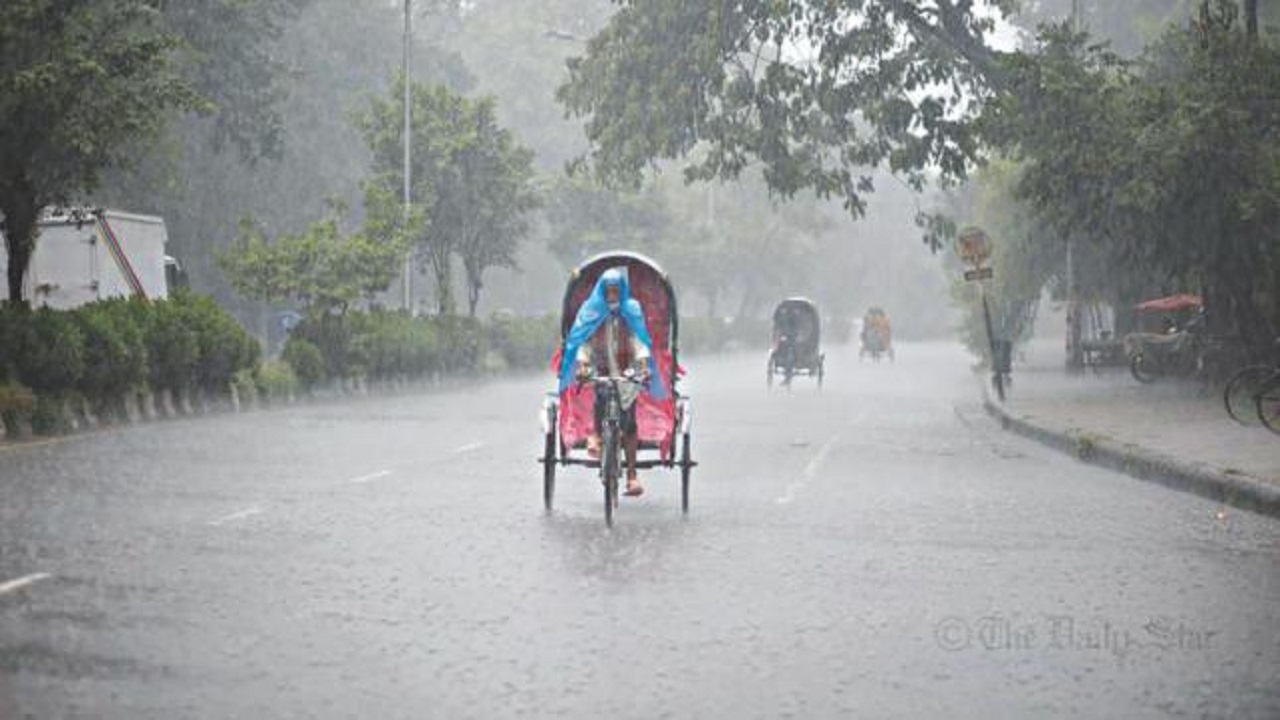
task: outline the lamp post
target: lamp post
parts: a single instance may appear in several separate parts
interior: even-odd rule
[[[403,208],[404,220],[407,226],[411,213],[411,126],[412,118],[411,95],[411,78],[412,0],[404,0],[403,67],[402,71],[404,87],[403,106],[404,119],[403,126]],[[402,306],[410,315],[414,314],[412,302],[412,250],[410,249],[404,258],[402,285]]]

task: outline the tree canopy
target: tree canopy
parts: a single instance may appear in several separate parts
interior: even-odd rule
[[[0,10],[0,132],[0,211],[3,215],[8,257],[9,301],[21,303],[22,284],[35,246],[38,215],[47,206],[66,203],[97,186],[105,169],[128,162],[128,142],[153,135],[161,127],[168,108],[203,108],[190,83],[179,74],[172,59],[180,41],[163,30],[157,15],[159,3],[153,0],[7,0]]]
[[[635,183],[644,170],[660,160],[692,157],[684,172],[689,179],[736,178],[749,164],[758,163],[771,190],[787,197],[804,188],[841,200],[854,214],[861,214],[873,183],[870,168],[885,166],[903,175],[917,188],[934,169],[945,178],[962,179],[980,151],[972,120],[1001,74],[1003,56],[987,45],[997,16],[1013,10],[1012,0],[995,0],[986,13],[971,0],[872,0],[856,3],[822,3],[712,0],[702,3],[627,0],[605,29],[590,40],[584,57],[569,61],[570,79],[557,93],[569,113],[585,117],[591,168],[607,182]]]

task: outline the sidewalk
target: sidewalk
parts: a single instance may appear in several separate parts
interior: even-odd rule
[[[1067,374],[1062,364],[1060,352],[1037,346],[1030,363],[1015,366],[1012,387],[1002,407],[988,386],[986,408],[1008,428],[1088,461],[1234,505],[1280,516],[1280,437],[1259,425],[1244,427],[1229,419],[1218,391],[1201,394],[1198,386],[1168,380],[1142,386],[1123,367],[1105,369],[1100,373]]]

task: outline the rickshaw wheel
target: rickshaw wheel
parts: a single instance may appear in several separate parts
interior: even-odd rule
[[[557,455],[556,431],[554,429],[546,434],[543,459],[544,469],[544,506],[546,511],[550,512],[553,508]]]
[[[689,504],[690,482],[692,469],[691,452],[691,437],[689,433],[684,433],[683,438],[681,457],[681,501],[682,513],[687,514],[689,509]]]
[[[608,527],[612,528],[614,510],[618,501],[618,482],[619,468],[617,438],[607,431],[601,457],[601,466],[604,479],[603,487],[605,520]]]
[[[1130,362],[1131,373],[1135,379],[1142,383],[1147,384],[1154,382],[1161,376],[1161,369],[1157,363],[1147,358],[1146,353],[1138,353],[1133,356]]]

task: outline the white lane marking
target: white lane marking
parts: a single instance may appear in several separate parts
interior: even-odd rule
[[[805,467],[802,473],[802,479],[796,482],[789,483],[784,494],[775,500],[779,504],[789,504],[794,501],[796,493],[814,479],[824,463],[830,451],[838,441],[838,436],[833,436],[824,443]]]
[[[254,506],[211,520],[208,524],[212,526],[219,526],[226,523],[250,517],[264,512],[262,508]]]
[[[0,584],[0,596],[17,591],[51,577],[49,573],[34,573],[26,576],[14,579]]]
[[[392,474],[390,470],[383,470],[380,471],[354,478],[348,481],[349,483],[358,484],[365,483],[388,476]]]
[[[474,451],[482,448],[486,445],[482,442],[474,442],[460,447],[455,450],[455,454],[462,454]]]

